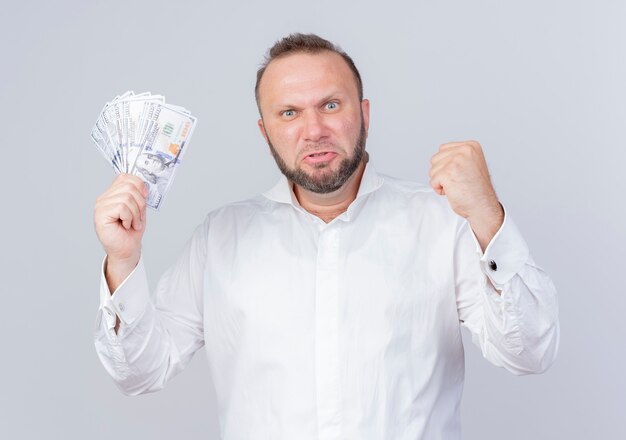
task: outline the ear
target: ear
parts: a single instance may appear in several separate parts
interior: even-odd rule
[[[260,131],[262,135],[266,142],[267,143],[269,143],[267,135],[265,129],[264,125],[263,120],[264,119],[260,118],[257,123]]]
[[[361,102],[361,112],[362,110],[364,128],[367,136],[367,135],[369,128],[370,107],[370,103],[368,99],[363,99]]]

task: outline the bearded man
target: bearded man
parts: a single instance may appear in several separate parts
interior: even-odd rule
[[[444,143],[433,156],[429,187],[376,173],[365,150],[370,118],[370,102],[364,98],[361,77],[351,58],[335,45],[315,35],[293,34],[275,43],[257,74],[256,97],[260,118],[257,123],[283,176],[273,188],[257,197],[213,210],[196,230],[177,261],[160,280],[153,299],[149,293],[140,247],[146,224],[145,186],[137,176],[121,175],[97,201],[94,214],[96,230],[106,252],[101,285],[101,299],[95,343],[103,365],[124,393],[134,395],[158,390],[185,367],[198,349],[205,347],[216,392],[221,439],[372,439],[459,439],[464,362],[461,327],[468,329],[487,360],[516,374],[542,373],[555,359],[559,335],[556,292],[548,276],[535,264],[521,235],[495,194],[480,143],[473,141]]]

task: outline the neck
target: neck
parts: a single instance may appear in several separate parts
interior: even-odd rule
[[[357,169],[341,188],[331,193],[321,194],[310,192],[297,185],[294,185],[294,193],[301,206],[308,212],[318,217],[328,223],[347,210],[349,206],[355,199],[358,192],[367,161],[367,155],[365,155],[363,160]]]

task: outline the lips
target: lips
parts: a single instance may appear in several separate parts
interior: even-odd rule
[[[304,157],[303,161],[306,163],[313,164],[330,161],[337,156],[337,153],[330,151],[318,151],[308,155]]]

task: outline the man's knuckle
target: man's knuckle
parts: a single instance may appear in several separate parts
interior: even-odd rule
[[[482,151],[482,148],[479,142],[475,141],[471,141],[470,144],[473,150],[476,152]]]
[[[464,144],[458,147],[460,148],[458,150],[460,155],[461,154],[466,155],[471,154],[472,150],[473,152],[473,148],[471,145],[467,144]]]
[[[458,153],[451,157],[450,161],[450,165],[453,166],[457,166],[465,160],[464,156],[465,154],[465,152],[463,151],[459,151]]]
[[[133,203],[135,199],[131,193],[127,192],[128,193],[124,193],[123,200],[125,205],[129,205]]]

